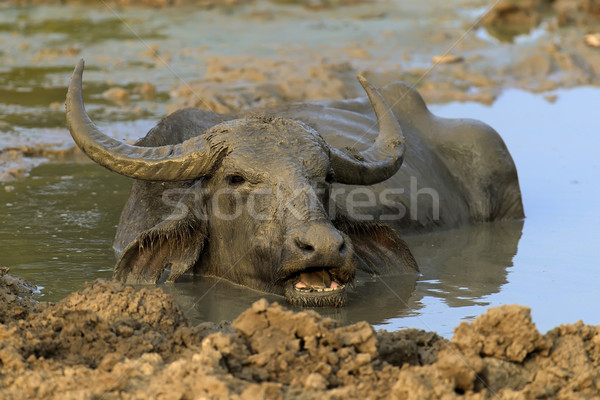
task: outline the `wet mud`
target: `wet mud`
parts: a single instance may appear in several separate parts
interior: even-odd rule
[[[435,32],[418,32],[420,40],[418,50],[408,37],[401,48],[386,48],[390,39],[405,32],[383,30],[379,39],[384,45],[373,39],[346,45],[341,49],[332,49],[324,56],[294,54],[280,49],[280,57],[234,56],[207,58],[206,73],[202,79],[176,87],[170,94],[175,101],[170,110],[185,107],[196,107],[219,112],[230,112],[245,108],[293,102],[352,98],[364,95],[354,77],[361,73],[379,86],[398,80],[409,82],[416,87],[428,103],[444,103],[456,101],[472,101],[491,104],[505,88],[517,88],[539,92],[584,85],[599,85],[600,54],[595,48],[597,27],[600,22],[600,6],[591,0],[527,1],[503,0],[484,12],[474,22],[458,15],[453,16],[462,21],[464,32],[452,32],[444,26],[444,16],[429,14],[431,26],[438,26]],[[397,51],[394,55],[386,54],[386,50]]]
[[[261,398],[388,398],[417,399],[462,398],[482,399],[569,398],[589,398],[600,395],[600,380],[596,372],[600,365],[600,327],[577,324],[559,326],[543,335],[536,330],[528,308],[514,305],[493,308],[470,323],[460,323],[450,342],[433,333],[412,329],[394,332],[376,331],[366,322],[343,326],[312,311],[294,312],[260,299],[229,324],[204,323],[191,327],[172,298],[160,289],[135,290],[116,282],[99,280],[55,304],[33,302],[26,283],[10,276],[4,269],[0,281],[0,310],[11,310],[0,315],[0,397],[14,399],[37,398],[172,399],[205,397],[250,399]]]

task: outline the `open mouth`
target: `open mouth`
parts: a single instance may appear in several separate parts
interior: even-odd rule
[[[336,270],[329,268],[317,267],[304,270],[288,279],[285,285],[285,295],[288,301],[294,305],[307,306],[325,306],[342,307],[346,302],[346,286],[341,279],[336,277],[334,271]]]

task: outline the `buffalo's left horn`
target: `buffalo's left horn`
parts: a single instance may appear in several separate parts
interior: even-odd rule
[[[156,147],[144,147],[132,145],[113,139],[102,132],[90,119],[85,109],[82,96],[82,78],[84,66],[83,58],[77,65],[69,85],[66,101],[66,115],[68,127],[74,140],[84,153],[97,163],[113,171],[132,178],[157,181],[178,181],[195,179],[205,175],[211,168],[214,156],[211,152],[209,144],[202,135],[176,145],[172,145]]]
[[[330,158],[336,181],[345,184],[357,184],[366,185],[378,183],[392,177],[399,169],[403,161],[405,150],[405,139],[400,126],[393,112],[379,91],[362,76],[357,77],[368,96],[376,115],[379,127],[379,133],[373,145],[355,156],[345,153],[338,149],[332,148]]]

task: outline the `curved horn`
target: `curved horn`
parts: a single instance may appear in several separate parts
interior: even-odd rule
[[[69,85],[66,101],[66,116],[68,127],[74,140],[84,153],[94,161],[110,170],[132,178],[159,181],[178,181],[195,179],[205,175],[210,169],[214,160],[209,144],[205,138],[201,136],[190,139],[180,144],[156,147],[145,147],[130,145],[114,139],[103,133],[90,119],[85,109],[82,96],[82,78],[85,60],[81,59],[75,69]]]
[[[368,96],[376,115],[379,127],[379,133],[373,145],[355,156],[345,153],[338,149],[332,148],[330,158],[336,181],[341,183],[366,185],[378,183],[392,177],[399,169],[403,161],[405,150],[405,139],[400,126],[393,112],[379,91],[363,77],[359,75],[358,79]]]

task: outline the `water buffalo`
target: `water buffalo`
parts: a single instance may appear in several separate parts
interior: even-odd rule
[[[492,128],[478,121],[439,118],[431,114],[419,94],[405,83],[393,83],[379,90],[359,76],[368,98],[307,104],[295,104],[228,115],[187,108],[170,114],[132,146],[104,135],[87,116],[82,99],[83,60],[79,62],[70,83],[66,102],[67,124],[76,143],[92,160],[113,171],[135,179],[131,194],[120,219],[114,246],[118,260],[114,272],[115,278],[132,283],[155,283],[163,280],[174,281],[188,271],[221,278],[256,289],[285,295],[292,304],[343,306],[347,288],[359,270],[374,274],[417,273],[417,264],[399,234],[459,226],[475,222],[524,217],[516,169],[504,142]]]

